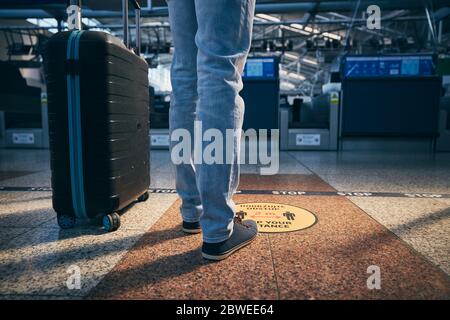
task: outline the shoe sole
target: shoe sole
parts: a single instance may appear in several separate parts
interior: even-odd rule
[[[200,229],[190,229],[182,228],[182,231],[189,234],[197,234],[202,232],[202,230]]]
[[[252,241],[256,239],[257,234],[256,233],[253,237],[246,241],[240,244],[229,251],[221,255],[213,255],[207,254],[203,252],[202,253],[203,258],[207,259],[208,260],[218,261],[223,260],[230,256],[230,255],[234,253],[240,249],[251,243]]]

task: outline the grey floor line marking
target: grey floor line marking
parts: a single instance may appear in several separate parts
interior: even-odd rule
[[[450,194],[446,193],[420,192],[383,192],[375,191],[377,192],[367,191],[338,191],[331,185],[316,174],[314,174],[322,181],[337,191],[319,191],[297,190],[254,190],[246,189],[238,190],[235,194],[253,195],[272,195],[295,196],[321,196],[360,197],[364,198],[375,197],[395,197],[415,199],[432,199],[436,200],[443,199],[450,199]],[[24,187],[20,186],[12,187],[4,187],[0,186],[0,192],[42,192],[44,188],[50,188],[48,187]],[[176,194],[176,189],[170,188],[149,188],[149,194]],[[8,204],[8,200],[0,202],[0,204]],[[45,191],[52,191],[49,189]],[[34,199],[30,199],[31,202]]]

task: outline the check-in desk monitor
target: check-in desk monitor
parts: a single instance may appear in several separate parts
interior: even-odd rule
[[[436,75],[435,58],[432,54],[422,55],[361,56],[348,56],[343,59],[342,69],[343,87],[343,99],[341,129],[341,136],[385,136],[408,137],[434,137],[438,135],[439,105],[441,86],[441,78]]]
[[[245,102],[245,109],[244,122],[243,126],[245,130],[250,128],[257,129],[275,129],[279,128],[278,119],[280,89],[278,57],[249,57],[243,71],[243,79],[244,87],[241,94]]]

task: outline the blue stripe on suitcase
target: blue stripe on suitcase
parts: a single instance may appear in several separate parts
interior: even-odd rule
[[[80,79],[79,74],[75,74],[75,105],[76,119],[77,145],[77,163],[78,171],[77,178],[78,176],[79,199],[80,208],[81,214],[85,217],[87,217],[85,204],[84,189],[84,179],[83,160],[82,137],[81,121],[80,86]],[[79,60],[79,42],[82,35],[84,31],[79,31],[75,39],[74,40],[75,44],[74,51],[74,60],[77,61]]]
[[[73,112],[73,91],[72,76],[69,72],[67,75],[67,88],[68,110],[68,126],[69,138],[70,178],[71,183],[72,199],[73,209],[77,217],[79,213],[78,204],[78,198],[77,194],[78,187],[76,186],[75,171],[74,151],[73,144],[74,137],[72,116]],[[67,51],[66,58],[69,62],[72,58],[73,39],[77,32],[78,31],[73,31],[70,35],[68,39],[67,46]]]
[[[82,140],[80,102],[80,82],[79,75],[72,76],[70,73],[67,77],[68,103],[69,144],[70,156],[70,163],[72,198],[73,208],[77,217],[87,217],[85,207],[84,190]],[[67,50],[67,60],[79,60],[79,40],[83,31],[74,31],[69,35]]]

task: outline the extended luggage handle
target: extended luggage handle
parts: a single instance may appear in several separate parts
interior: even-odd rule
[[[135,9],[136,29],[136,45],[135,52],[139,57],[141,50],[141,36],[140,23],[141,9],[139,4],[137,0],[122,0],[123,31],[123,40],[126,47],[130,50],[129,32],[128,11],[128,1],[130,1]],[[81,0],[69,0],[68,3],[69,5],[67,9],[68,19],[68,24],[69,30],[76,29],[81,30]]]
[[[139,4],[137,0],[126,0],[122,0],[122,5],[123,27],[123,35],[124,33],[123,39],[124,43],[127,48],[130,48],[129,39],[129,35],[128,30],[129,32],[128,13],[129,13],[128,6],[128,1],[130,1],[133,5],[135,10],[136,38],[136,45],[135,52],[139,57],[141,50],[141,42],[140,21],[140,17],[141,9]]]

